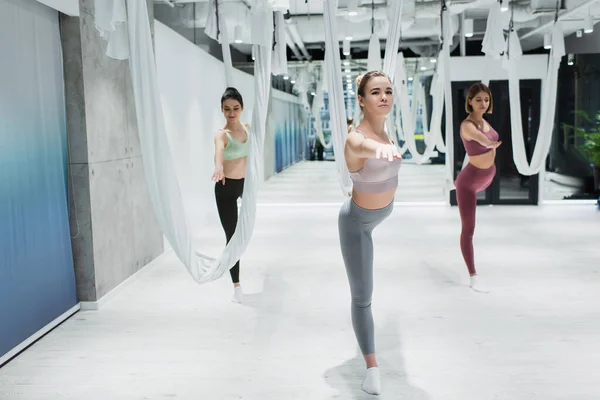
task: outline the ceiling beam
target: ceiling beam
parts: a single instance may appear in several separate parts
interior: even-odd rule
[[[568,17],[579,12],[583,9],[588,7],[593,4],[599,0],[588,0],[576,6],[561,13],[559,12],[558,21],[564,20]],[[539,26],[539,27],[532,30],[519,37],[520,40],[523,40],[545,31],[550,28],[554,25],[554,19],[548,22]]]

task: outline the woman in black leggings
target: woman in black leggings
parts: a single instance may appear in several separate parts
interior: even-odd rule
[[[222,111],[227,121],[223,129],[219,130],[215,136],[215,169],[211,179],[215,182],[215,195],[219,215],[226,237],[228,244],[235,232],[238,219],[238,213],[237,200],[243,195],[244,180],[246,169],[246,161],[248,153],[248,142],[249,124],[241,124],[240,117],[243,110],[243,100],[241,94],[234,88],[228,87],[221,99]],[[234,294],[232,301],[240,304],[244,298],[239,278],[240,266],[239,261],[231,268],[230,272],[234,287]]]

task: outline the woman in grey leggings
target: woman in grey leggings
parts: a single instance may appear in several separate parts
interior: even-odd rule
[[[352,323],[359,346],[366,362],[367,372],[362,387],[365,392],[376,395],[381,393],[380,375],[375,355],[374,326],[371,308],[371,302],[373,287],[373,243],[371,234],[374,228],[392,213],[393,201],[398,182],[398,174],[401,163],[401,157],[397,148],[384,130],[386,118],[393,106],[392,84],[388,76],[380,71],[371,71],[358,78],[358,101],[364,116],[362,123],[349,134],[345,146],[345,158],[353,183],[352,197],[346,201],[340,210],[338,223],[341,248],[350,286],[352,300],[351,307]]]

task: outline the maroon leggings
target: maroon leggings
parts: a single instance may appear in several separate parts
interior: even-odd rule
[[[477,200],[477,192],[483,191],[491,184],[496,172],[496,168],[494,164],[490,168],[484,169],[480,169],[469,163],[459,174],[455,183],[457,200],[462,223],[462,227],[460,239],[460,245],[462,254],[471,276],[476,274],[474,262],[473,236],[475,227],[476,208]]]

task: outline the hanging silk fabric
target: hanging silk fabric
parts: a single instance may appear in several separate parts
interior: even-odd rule
[[[175,252],[196,282],[201,283],[215,280],[232,267],[246,249],[254,226],[258,181],[262,167],[264,135],[270,83],[272,44],[273,11],[267,0],[256,1],[253,11],[253,40],[256,57],[254,78],[256,97],[249,140],[249,151],[244,192],[238,225],[235,234],[218,259],[198,254],[192,241],[192,231],[187,225],[186,214],[167,136],[157,81],[155,62],[146,0],[107,0],[96,2],[96,25],[105,39],[107,32],[116,32],[115,28],[122,24],[127,27],[127,41],[122,40],[123,35],[109,35],[110,39],[122,38],[114,46],[119,48],[118,54],[126,54],[129,60],[144,169],[150,196],[159,226]],[[97,18],[101,15],[111,15],[111,18]],[[127,13],[116,12],[126,8]]]
[[[404,2],[403,0],[398,0],[391,2],[391,10],[388,16],[388,34],[386,40],[386,44],[383,63],[382,71],[389,76],[393,85],[395,82],[395,76],[398,50],[401,34],[402,13]],[[386,131],[392,134],[394,125],[391,119],[391,115],[389,115],[386,121]],[[406,143],[400,150],[403,155],[408,148]],[[408,132],[403,126],[403,131],[406,138],[412,133]],[[399,97],[394,92],[394,94],[396,99]]]
[[[313,99],[313,103],[311,109],[311,113],[315,120],[315,128],[317,136],[319,140],[325,149],[330,149],[333,145],[333,139],[328,144],[326,141],[324,135],[320,113],[321,108],[324,104],[324,98],[323,81],[319,79],[316,86],[315,95]]]
[[[332,0],[323,2],[325,34],[325,56],[324,77],[327,83],[329,98],[330,119],[333,145],[338,176],[342,191],[345,196],[349,196],[352,186],[344,156],[344,149],[347,132],[341,70],[341,62],[339,54],[339,42],[337,36],[337,21],[336,17],[338,0]],[[386,50],[383,65],[383,72],[391,76],[396,67],[396,57],[401,31],[401,16],[403,0],[392,2],[392,12],[389,19],[390,26],[386,43]]]
[[[397,90],[398,107],[400,108],[403,135],[406,142],[400,150],[403,155],[408,148],[416,163],[422,164],[428,161],[433,156],[437,154],[434,150],[436,144],[436,140],[429,140],[423,155],[418,152],[414,136],[415,130],[416,113],[421,100],[418,96],[418,92],[421,88],[420,78],[413,81],[414,89],[416,86],[416,91],[413,89],[413,108],[411,109],[408,91],[408,81],[406,72],[404,56],[402,52],[397,53],[401,32],[401,19],[402,15],[403,1],[398,1],[393,3],[389,21],[390,22],[383,65],[383,71],[391,77]]]
[[[375,25],[374,14],[371,19],[371,30],[372,32],[370,37],[367,58],[367,71],[382,70],[381,48],[378,36],[374,31],[374,23]],[[360,107],[356,107],[355,111],[354,120],[354,127],[358,126],[361,122],[362,118]],[[372,13],[374,13],[374,5],[372,1]]]
[[[430,90],[430,95],[432,98],[432,110],[431,121],[429,125],[429,140],[434,142],[435,148],[442,153],[446,153],[446,148],[441,130],[441,122],[444,106],[444,62],[445,58],[441,52],[440,53],[437,59],[436,66],[437,66],[432,79]]]
[[[100,35],[107,43],[106,55],[111,58],[119,60],[125,60],[129,58],[129,42],[127,22],[127,8],[124,0],[106,0],[100,8],[95,1],[95,24]]]
[[[552,31],[552,46],[549,59],[547,73],[542,93],[542,106],[539,127],[534,152],[529,164],[524,143],[522,121],[518,69],[518,63],[522,55],[522,49],[516,32],[511,30],[509,38],[507,67],[509,78],[509,89],[513,159],[520,174],[529,176],[539,173],[544,167],[547,156],[550,149],[555,117],[557,94],[558,72],[562,58],[565,54],[565,48],[564,37],[559,24],[555,22]]]
[[[274,14],[274,26],[275,41],[272,58],[272,75],[288,75],[287,55],[286,50],[287,50],[286,35],[284,16],[281,11],[276,11]]]
[[[318,78],[312,106],[309,105],[307,93],[310,82],[308,77],[309,75],[307,68],[302,68],[298,74],[295,87],[298,91],[300,100],[305,108],[315,120],[315,130],[317,138],[321,144],[325,149],[329,149],[333,146],[333,142],[331,141],[327,143],[324,136],[320,114],[320,110],[324,103],[323,90],[323,80]]]
[[[228,87],[235,86],[233,79],[233,70],[230,46],[228,26],[225,20],[223,9],[223,0],[209,0],[209,10],[205,28],[205,33],[211,38],[217,41],[221,46],[225,71],[226,83]]]
[[[490,6],[487,20],[486,29],[482,43],[481,51],[486,55],[486,62],[489,66],[501,60],[502,56],[506,49],[506,42],[503,30],[503,18],[501,9],[501,5],[498,1]],[[489,86],[490,77],[489,73],[492,69],[486,67],[484,70],[484,77],[481,82]]]
[[[422,123],[424,135],[424,140],[427,144],[429,141],[429,122],[427,117],[428,113],[425,93],[425,89],[421,80],[422,76],[420,74],[416,76],[420,79],[417,80],[418,84],[413,89],[413,95],[415,99],[414,105],[412,107],[413,120],[416,121],[419,113],[419,108],[421,111],[421,115],[426,117],[422,117]]]
[[[338,177],[342,192],[345,196],[349,196],[351,191],[352,186],[344,155],[344,150],[347,131],[345,108],[342,86],[341,63],[339,52],[339,42],[337,36],[337,0],[328,0],[323,3],[323,15],[325,30],[325,57],[324,78],[327,82],[330,116],[330,125],[335,158],[336,167],[338,172]]]
[[[450,49],[453,35],[450,18],[450,11],[446,7],[442,11],[442,38],[443,42],[441,54],[441,65],[437,65],[441,72],[444,93],[445,107],[445,136],[446,140],[445,144],[446,148],[445,167],[445,183],[448,190],[454,189],[454,139],[453,116],[453,108],[451,88],[450,61]]]
[[[394,84],[397,90],[400,104],[402,125],[407,146],[413,158],[417,164],[422,164],[429,161],[430,157],[438,154],[434,152],[436,141],[433,137],[429,141],[423,154],[420,154],[416,146],[415,136],[415,125],[417,109],[420,101],[419,96],[419,90],[422,90],[419,74],[413,80],[413,107],[411,110],[407,84],[408,80],[406,74],[405,62],[402,51],[397,56],[395,80]]]
[[[401,36],[401,25],[403,4],[404,0],[398,0],[391,2],[391,12],[388,19],[389,25],[388,35],[386,41],[386,45],[383,63],[383,72],[385,73],[393,79],[393,75],[396,70],[396,66],[399,43]]]
[[[370,38],[368,52],[367,67],[367,71],[377,70],[381,70],[382,66],[381,53],[381,49],[379,39],[376,33],[372,33]]]
[[[381,53],[381,49],[379,39],[377,35],[374,30],[375,29],[374,8],[374,1],[372,0],[371,5],[371,10],[372,14],[371,19],[371,36],[369,42],[367,61],[367,71],[377,70],[381,70],[382,66]]]
[[[395,106],[395,121],[393,125],[395,132],[395,136],[398,142],[404,142],[404,144],[399,148],[399,152],[401,156],[405,154],[408,149],[408,144],[406,139],[406,135],[402,126],[401,121],[402,115],[401,108],[398,101]]]

